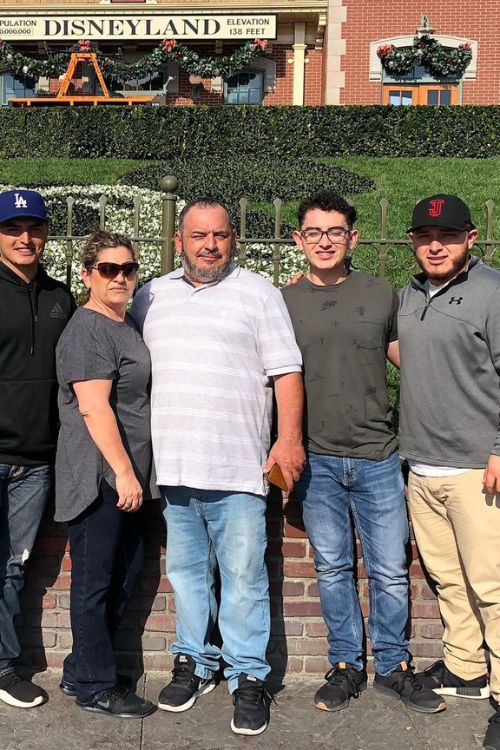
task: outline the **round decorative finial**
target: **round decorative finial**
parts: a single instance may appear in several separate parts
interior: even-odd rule
[[[170,193],[175,193],[178,187],[178,180],[176,176],[172,175],[167,175],[161,180],[160,185],[163,192]]]

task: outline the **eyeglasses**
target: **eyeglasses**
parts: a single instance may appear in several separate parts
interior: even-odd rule
[[[121,271],[127,280],[128,279],[132,278],[136,275],[140,265],[136,262],[126,262],[122,264],[119,264],[111,262],[100,262],[95,265],[90,267],[90,269],[96,269],[102,277],[109,279],[115,278]]]
[[[344,241],[350,230],[342,227],[332,227],[327,230],[323,231],[318,228],[309,228],[302,231],[301,234],[307,243],[315,244],[321,241],[321,240],[325,234],[332,243]]]

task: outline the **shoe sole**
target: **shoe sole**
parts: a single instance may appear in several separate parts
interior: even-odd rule
[[[402,696],[389,688],[382,686],[375,682],[373,684],[374,691],[375,690],[391,697],[400,700],[413,710],[417,712],[429,714],[444,711],[447,707],[445,700],[438,706],[434,708],[423,707],[413,703],[409,699]]]
[[[461,687],[457,688],[449,687],[443,687],[431,688],[436,694],[475,700],[482,700],[488,698],[490,695],[490,686],[488,685],[483,688],[473,688]],[[476,692],[476,694],[472,694],[471,690]],[[479,696],[477,693],[479,690]]]
[[[255,730],[249,728],[241,727],[236,727],[234,723],[234,718],[231,722],[230,726],[233,733],[241,735],[250,736],[258,735],[264,732],[268,725],[268,721],[261,727]]]
[[[0,690],[0,700],[9,705],[17,708],[26,709],[33,708],[42,704],[47,700],[43,696],[39,696],[29,703],[20,701],[15,698],[10,694],[6,691]]]
[[[173,706],[166,704],[158,702],[158,708],[162,710],[176,713],[185,711],[191,708],[199,697],[208,693],[215,689],[216,685],[216,681],[212,680],[195,693],[193,695],[188,701],[180,706]]]
[[[146,712],[140,714],[120,713],[112,713],[111,711],[94,706],[86,706],[75,702],[78,707],[83,710],[109,716],[114,718],[137,719],[142,719],[148,716],[153,713],[155,709],[154,705]]]
[[[333,708],[329,707],[324,703],[320,701],[321,702],[315,702],[315,706],[317,709],[326,711],[330,712],[334,712],[342,710],[348,707],[350,702],[350,698],[355,696],[350,696],[340,705]],[[367,686],[366,682],[359,686],[359,693],[363,692]]]
[[[62,694],[69,697],[76,697],[76,690],[75,690],[71,688],[59,685],[59,689]]]

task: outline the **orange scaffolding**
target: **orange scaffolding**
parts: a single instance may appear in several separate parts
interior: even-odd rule
[[[90,104],[94,106],[102,104],[118,104],[131,106],[140,103],[146,103],[152,100],[153,95],[135,95],[111,96],[104,80],[98,61],[96,53],[77,52],[71,54],[69,63],[58,92],[56,96],[45,96],[25,98],[13,98],[9,100],[10,105],[21,107],[29,107],[35,105],[59,105],[63,104],[72,106],[83,104]],[[76,93],[68,94],[70,86],[75,76],[77,65],[82,62],[90,63],[95,71],[102,93],[98,95],[80,94]]]

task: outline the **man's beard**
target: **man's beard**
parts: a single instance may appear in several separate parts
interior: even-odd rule
[[[435,268],[431,267],[426,270],[426,274],[430,281],[436,285],[444,283],[453,279],[466,269],[469,263],[470,250],[466,249],[463,254],[454,258],[450,269],[446,271],[442,270],[438,267]]]
[[[182,252],[181,257],[182,264],[185,272],[192,280],[203,283],[207,283],[219,281],[227,274],[232,262],[232,257],[230,257],[223,263],[214,267],[201,267],[189,259],[185,252]],[[221,257],[218,253],[210,257]]]

